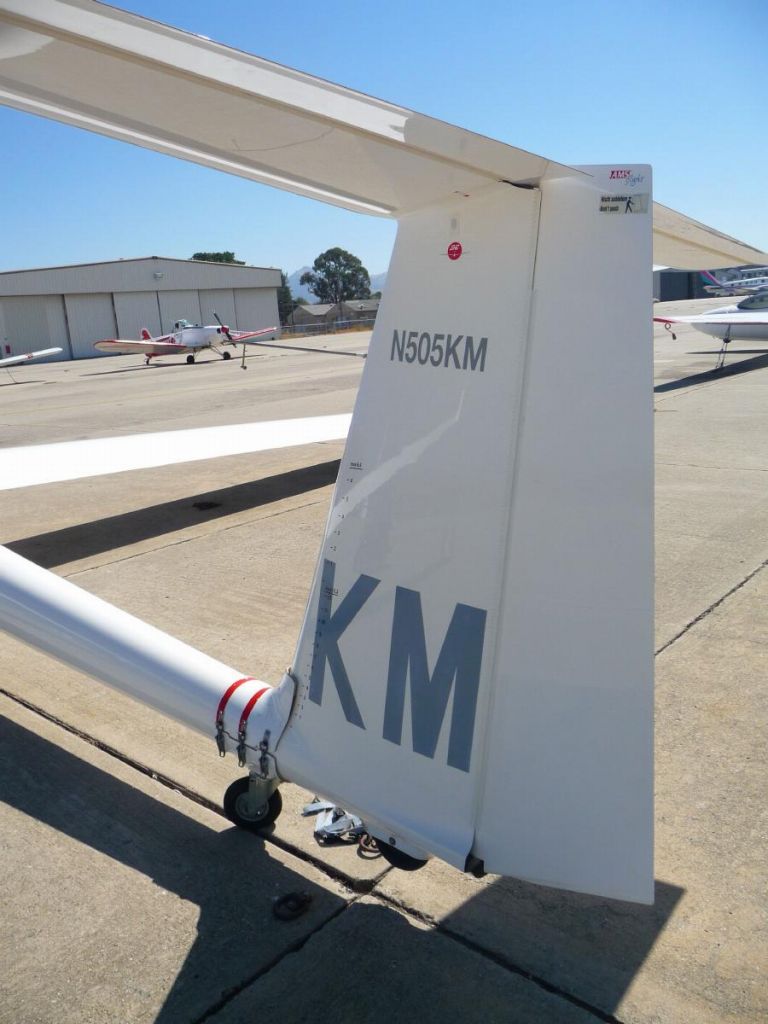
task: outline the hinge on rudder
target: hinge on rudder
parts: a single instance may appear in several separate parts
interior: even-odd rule
[[[270,730],[265,730],[262,740],[259,745],[260,756],[259,763],[261,777],[265,779],[269,777],[269,758],[272,756],[269,752],[269,742],[271,733]]]

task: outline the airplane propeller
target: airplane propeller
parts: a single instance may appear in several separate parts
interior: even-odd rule
[[[216,320],[220,326],[220,331],[233,345],[236,344],[235,340],[232,336],[228,326],[224,325],[221,319],[217,313],[213,310],[213,315]]]
[[[236,345],[236,341],[232,336],[228,327],[224,325],[217,313],[213,310],[213,315],[220,326],[220,331],[234,347]],[[243,350],[241,364],[241,369],[247,369],[245,358],[245,340],[243,343]]]

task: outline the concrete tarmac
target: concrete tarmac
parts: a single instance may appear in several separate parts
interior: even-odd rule
[[[319,847],[299,809],[313,795],[285,785],[285,810],[266,840],[232,829],[219,810],[223,789],[242,772],[203,738],[2,635],[0,639],[0,1023],[7,1024],[305,1021],[619,1022],[673,1024],[764,1021],[768,1016],[768,944],[765,889],[768,584],[768,346],[734,342],[724,371],[713,373],[718,342],[682,327],[676,342],[657,324],[655,390],[657,444],[657,902],[649,908],[565,893],[491,876],[477,881],[435,861],[413,875],[397,872],[347,846]],[[330,443],[1,492],[0,542],[247,673],[275,681],[291,661],[342,446]],[[2,445],[20,444],[350,411],[369,335],[315,338],[250,353],[245,371],[212,355],[192,367],[169,360],[147,368],[131,356],[0,370]],[[307,913],[291,923],[272,915],[274,898],[297,890],[312,896]],[[692,304],[663,304],[653,310],[684,310]]]

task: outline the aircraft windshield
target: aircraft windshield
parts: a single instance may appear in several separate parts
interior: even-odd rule
[[[737,308],[743,310],[759,310],[768,309],[768,289],[749,296],[738,303]]]

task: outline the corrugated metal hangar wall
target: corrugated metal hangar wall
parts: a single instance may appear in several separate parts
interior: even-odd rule
[[[94,341],[105,338],[137,339],[145,326],[153,336],[171,331],[175,320],[186,319],[191,323],[214,324],[214,310],[231,329],[257,329],[279,324],[277,290],[281,283],[280,270],[154,257],[141,259],[0,273],[0,341],[3,353],[16,355],[49,347],[62,347],[62,354],[52,359],[85,358],[104,355],[93,348]]]

